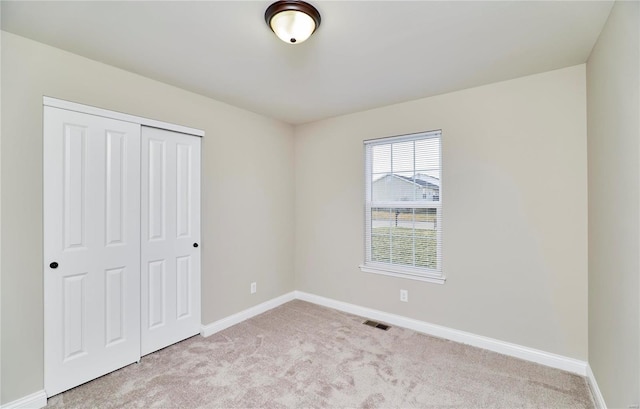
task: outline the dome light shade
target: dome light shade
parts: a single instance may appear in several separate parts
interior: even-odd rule
[[[284,42],[292,44],[298,44],[307,40],[320,25],[321,19],[319,12],[314,7],[307,3],[302,1],[288,1],[278,1],[270,5],[265,12],[265,20],[274,33]]]

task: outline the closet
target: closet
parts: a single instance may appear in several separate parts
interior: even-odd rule
[[[45,348],[44,352],[45,390],[49,397],[137,361],[142,356],[199,333],[200,324],[200,152],[202,131],[45,97],[43,114],[44,296]]]

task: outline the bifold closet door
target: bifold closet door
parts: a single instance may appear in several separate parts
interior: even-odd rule
[[[199,333],[200,329],[200,155],[201,138],[195,136],[143,126],[141,142],[141,256],[141,287],[141,354],[145,355]]]
[[[44,290],[45,346],[44,350],[45,390],[49,397],[137,361],[140,353],[140,125],[131,123],[44,106],[43,158],[44,186]]]

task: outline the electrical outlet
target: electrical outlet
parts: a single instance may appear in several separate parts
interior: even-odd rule
[[[408,290],[405,290],[401,289],[400,292],[400,301],[404,302],[408,302]]]
[[[257,289],[257,284],[256,282],[252,282],[250,286],[250,290],[251,294],[252,294],[256,293]]]

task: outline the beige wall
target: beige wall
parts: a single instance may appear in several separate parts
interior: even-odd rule
[[[1,196],[2,216],[1,281],[2,337],[1,342],[2,404],[43,389],[42,174],[42,96],[45,95],[202,129],[206,132],[202,147],[203,178],[202,236],[203,254],[202,277],[203,323],[209,323],[294,289],[293,264],[294,187],[293,130],[291,126],[213,100],[7,33],[2,32],[2,186]],[[258,281],[258,294],[251,296],[249,291],[250,281]]]
[[[587,360],[587,194],[585,65],[564,69],[321,121],[297,127],[295,143],[296,177],[296,239],[296,289],[582,360]],[[357,266],[363,262],[364,198],[363,140],[435,129],[443,130],[443,264],[447,282],[440,285],[361,272]],[[399,289],[409,289],[409,303],[399,302]]]
[[[589,361],[607,405],[612,408],[625,408],[640,402],[640,305],[638,301],[640,294],[640,199],[640,105],[639,101],[640,73],[640,3],[617,1],[587,63],[588,120],[589,244]]]

